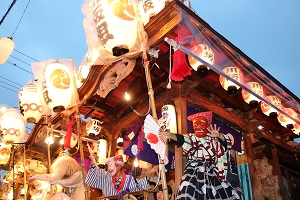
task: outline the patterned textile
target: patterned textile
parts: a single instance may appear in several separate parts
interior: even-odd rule
[[[95,188],[101,189],[103,193],[104,196],[112,196],[117,195],[116,189],[113,183],[111,174],[108,172],[104,170],[96,168],[95,165],[92,165],[87,175],[86,180],[85,182],[89,185]],[[130,175],[126,175],[126,178],[124,186],[125,186],[120,192],[126,189],[127,186],[129,181],[131,182],[130,183],[128,188],[129,192],[134,192],[148,187],[148,182],[147,178],[145,178],[138,180],[137,181],[140,188],[137,188],[137,186],[134,180],[132,178],[131,181],[130,181]]]
[[[209,199],[218,200],[233,200],[238,199],[236,195],[238,194],[234,191],[232,186],[226,181],[221,181],[215,174],[213,170],[215,166],[204,163],[199,160],[190,161],[184,171],[184,175],[182,176],[182,180],[180,185],[178,191],[176,198],[178,200],[190,199],[191,200],[211,200]]]
[[[183,157],[188,158],[188,164],[185,169],[182,178],[180,185],[178,189],[176,199],[201,199],[205,200],[214,199],[226,199],[230,200],[235,199],[239,199],[241,191],[236,184],[232,185],[226,179],[228,174],[233,175],[232,171],[237,171],[232,167],[236,163],[230,162],[230,151],[233,142],[228,135],[224,135],[226,141],[224,142],[220,139],[208,137],[204,138],[200,138],[191,133],[185,136],[177,134],[177,145],[181,145],[183,148]],[[230,173],[227,173],[229,168]]]

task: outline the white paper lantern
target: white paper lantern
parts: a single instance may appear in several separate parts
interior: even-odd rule
[[[10,143],[9,145],[3,144],[5,143],[0,143],[0,164],[3,165],[7,164],[7,163],[9,160],[11,152],[11,147]]]
[[[44,103],[46,105],[55,112],[59,112],[64,110],[69,107],[72,101],[74,100],[75,88],[73,80],[73,75],[70,69],[65,65],[58,62],[54,62],[47,65],[40,79],[40,84],[37,85],[38,90],[42,104]]]
[[[299,135],[300,133],[300,124],[299,123],[295,123],[293,129],[292,130],[295,134]],[[296,118],[299,120],[297,121],[300,121],[300,117]]]
[[[259,104],[257,103],[261,101],[261,100],[249,92],[244,89],[242,89],[242,96],[245,102],[249,104],[255,106]],[[263,88],[260,83],[256,82],[249,82],[245,84],[250,90],[256,94],[261,97],[263,96]]]
[[[291,108],[282,108],[281,110],[285,113],[282,113],[280,112],[277,117],[278,120],[281,125],[287,128],[293,128],[293,127],[296,123],[292,118],[296,119],[298,118],[296,117],[298,117],[296,112]],[[291,118],[289,117],[293,117]]]
[[[20,89],[19,94],[18,93],[19,100],[18,105],[19,103],[19,108],[22,118],[28,123],[34,123],[38,122],[42,115],[43,110],[42,107],[38,92],[37,93],[37,88],[33,80],[30,80],[27,85]]]
[[[37,169],[39,165],[39,163],[40,161],[33,159],[27,159],[25,165],[25,169],[29,171],[35,171],[35,169]]]
[[[12,39],[12,38],[7,37],[3,37],[1,38],[0,39],[0,64],[1,64],[5,63],[11,54],[13,50],[15,45]]]
[[[243,83],[243,75],[240,69],[239,68],[232,66],[228,66],[230,67],[227,67],[222,70],[225,74],[233,79],[239,83]],[[235,93],[240,87],[240,86],[236,84],[227,78],[221,75],[220,74],[219,80],[222,87],[230,93]]]
[[[26,140],[26,128],[25,123],[20,115],[15,108],[10,108],[2,114],[2,116],[0,120],[0,125],[2,133],[2,142],[6,144],[15,143],[24,143]]]
[[[166,104],[162,106],[161,110],[162,112],[162,116],[160,120],[159,119],[159,124],[162,128],[162,125],[164,130],[168,130],[173,133],[177,133],[177,124],[176,113],[175,108],[172,102],[167,102]]]
[[[131,0],[121,0],[123,1],[115,0],[95,0],[93,8],[94,19],[96,26],[97,33],[98,39],[105,49],[106,49],[111,53],[114,47],[123,48],[129,50],[135,43],[137,39],[138,28],[138,24],[137,17],[135,11],[135,7],[139,5],[137,5],[137,1]],[[120,53],[126,53],[129,51]],[[116,55],[115,53],[112,54]]]
[[[97,163],[101,165],[104,165],[107,157],[106,155],[107,153],[107,143],[106,139],[99,139],[98,142],[98,153],[97,151],[98,158]]]
[[[146,25],[149,21],[149,20],[160,12],[165,6],[165,0],[139,0],[141,15],[143,24]]]
[[[208,63],[212,65],[213,65],[214,61],[214,53],[212,49],[207,45],[203,44],[200,44],[196,45],[190,49],[191,52]],[[204,64],[193,57],[192,56],[188,56],[188,59],[189,63],[194,70],[197,71],[202,68],[210,69],[209,68],[209,67]]]
[[[100,132],[102,127],[101,126],[101,121],[97,119],[93,118],[94,119],[89,120],[86,125],[86,132],[89,134],[98,135]]]
[[[276,109],[266,103],[262,101],[260,107],[261,105],[261,109],[264,114],[271,117],[276,117],[278,112]],[[280,99],[277,96],[273,95],[269,95],[264,98],[266,101],[270,103],[276,107],[280,109],[282,107]]]

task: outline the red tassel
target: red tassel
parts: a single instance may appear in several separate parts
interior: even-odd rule
[[[67,132],[64,138],[64,147],[69,149],[70,148],[71,148],[70,142],[71,140],[72,132],[73,128],[72,128],[75,123],[75,118],[73,115],[72,118],[69,124],[67,124]]]
[[[170,78],[175,81],[181,81],[183,80],[185,76],[191,75],[191,69],[187,63],[186,58],[186,57],[185,53],[180,50],[178,50],[174,52],[173,57],[173,65],[171,74]]]

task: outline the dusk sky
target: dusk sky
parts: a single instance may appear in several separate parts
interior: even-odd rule
[[[300,48],[300,1],[296,0],[283,1],[281,0],[210,0],[206,1],[200,0],[191,0],[192,9],[205,21],[213,28],[257,63],[276,79],[297,96],[300,97],[299,83],[297,82],[299,75],[298,63]],[[86,39],[82,22],[84,17],[81,11],[82,0],[54,0],[50,1],[42,0],[31,0],[24,15],[22,20],[17,29],[16,28],[29,1],[25,0],[18,0],[0,26],[0,37],[11,37],[14,31],[13,39],[15,43],[15,49],[12,54],[7,63],[0,65],[0,104],[6,104],[12,107],[18,107],[18,92],[20,88],[27,84],[28,80],[34,78],[31,69],[30,62],[42,61],[54,58],[62,58],[75,59],[77,68],[87,51]],[[13,0],[2,0],[0,3],[0,17],[4,16]]]

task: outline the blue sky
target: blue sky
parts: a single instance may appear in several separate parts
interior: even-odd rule
[[[299,76],[299,68],[298,55],[300,51],[300,1],[296,0],[290,0],[286,1],[278,0],[205,0],[191,0],[192,7],[200,17],[208,23],[213,28],[241,50],[278,80],[297,96],[300,97],[300,91],[297,80]],[[84,0],[54,0],[50,1],[42,0],[31,0],[29,5],[20,24],[13,37],[15,44],[15,50],[9,60],[10,64],[6,63],[0,66],[0,104],[6,104],[12,107],[18,106],[18,102],[17,93],[21,87],[25,85],[29,79],[33,79],[30,63],[35,61],[30,58],[40,61],[56,58],[63,58],[74,59],[77,67],[83,58],[87,50],[84,29],[82,23],[84,17],[80,10]],[[28,2],[27,0],[18,0],[0,27],[0,37],[9,36],[14,32]],[[0,18],[4,15],[13,0],[2,0],[0,3]]]

